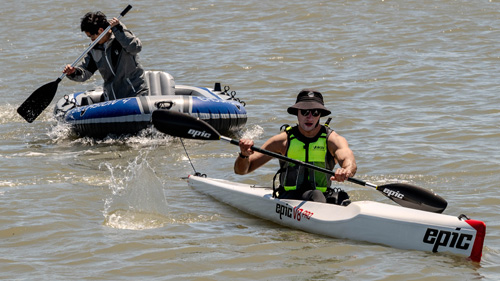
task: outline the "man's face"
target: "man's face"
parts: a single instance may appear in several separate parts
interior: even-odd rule
[[[307,132],[311,131],[316,128],[316,125],[319,121],[321,113],[321,110],[317,109],[312,109],[310,110],[299,110],[298,113],[298,119],[299,127],[303,129],[303,130]]]
[[[96,34],[90,34],[89,32],[85,32],[86,35],[90,38],[92,42],[95,41],[104,30],[103,28],[99,28],[98,33]],[[99,44],[103,44],[108,40],[108,36],[104,36],[98,43]]]

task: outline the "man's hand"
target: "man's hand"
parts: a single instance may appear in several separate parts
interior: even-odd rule
[[[251,148],[254,144],[253,140],[245,139],[240,139],[239,144],[240,150],[242,155],[245,156],[249,156],[253,154],[254,152]]]
[[[112,27],[116,26],[120,24],[120,22],[115,16],[113,19],[109,20],[109,23],[111,27]]]
[[[74,73],[76,70],[76,68],[75,68],[70,65],[66,65],[63,71],[63,73],[67,74],[65,75],[70,75]]]
[[[349,178],[354,176],[348,169],[340,168],[339,168],[335,171],[335,175],[330,178],[333,181],[343,182]]]

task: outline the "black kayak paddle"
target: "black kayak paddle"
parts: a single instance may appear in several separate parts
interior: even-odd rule
[[[54,81],[46,84],[42,86],[36,90],[21,104],[17,110],[18,114],[22,116],[27,122],[32,123],[50,104],[56,94],[59,82],[67,75],[64,72],[61,76]],[[97,39],[92,42],[89,46],[71,65],[73,67],[104,37],[112,27],[109,25],[100,35]],[[131,5],[128,5],[121,13],[117,20],[124,16],[132,7]]]
[[[221,135],[210,125],[204,121],[189,115],[183,113],[161,109],[153,112],[152,117],[153,125],[160,131],[169,135],[183,138],[203,140],[222,140],[230,142],[231,144],[239,146],[239,141]],[[447,201],[438,195],[426,189],[413,185],[402,183],[394,183],[377,186],[377,185],[353,178],[349,178],[348,181],[364,186],[372,187],[396,203],[404,207],[431,212],[442,213],[447,206]],[[276,158],[322,172],[327,174],[334,175],[334,171],[315,166],[309,163],[290,158],[280,154],[252,146],[251,150]]]

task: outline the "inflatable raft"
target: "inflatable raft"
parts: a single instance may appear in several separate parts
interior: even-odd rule
[[[169,110],[184,113],[202,119],[221,132],[233,132],[241,129],[247,123],[247,115],[244,102],[235,97],[235,91],[229,91],[228,85],[222,90],[220,84],[216,83],[213,89],[200,87],[176,85],[172,76],[166,72],[154,71],[146,71],[146,80],[150,90],[149,95],[113,100],[106,100],[102,89],[93,90],[66,95],[58,101],[54,109],[56,120],[70,124],[72,129],[78,136],[103,137],[110,135],[120,135],[135,134],[151,126],[152,112],[156,110]]]

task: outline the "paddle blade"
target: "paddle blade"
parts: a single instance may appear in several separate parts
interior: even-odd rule
[[[438,213],[442,213],[447,206],[447,201],[438,195],[426,189],[420,187],[407,184],[399,183],[392,183],[376,187],[376,189],[401,206],[415,209],[420,210]]]
[[[191,139],[212,140],[220,140],[220,134],[210,125],[204,121],[186,114],[165,109],[154,110],[152,117],[153,124],[159,131],[172,136]]]
[[[19,107],[17,111],[27,122],[32,123],[50,104],[54,97],[57,91],[58,85],[61,80],[59,77],[58,79],[52,82],[46,84],[42,86],[33,92]]]

